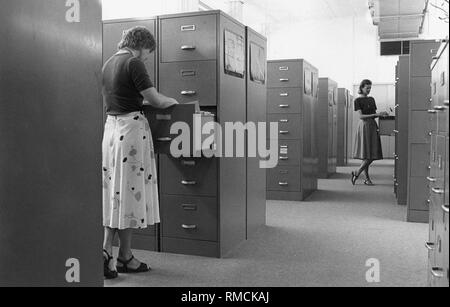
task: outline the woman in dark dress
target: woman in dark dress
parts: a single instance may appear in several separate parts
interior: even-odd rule
[[[355,101],[355,112],[358,112],[360,117],[360,123],[356,134],[353,154],[354,158],[363,161],[359,170],[355,172],[352,172],[352,184],[355,185],[361,174],[364,173],[366,178],[364,182],[367,185],[373,186],[374,185],[369,175],[369,168],[374,161],[383,159],[381,140],[379,133],[379,128],[375,120],[376,118],[389,116],[387,112],[377,113],[376,100],[372,97],[369,97],[372,87],[372,82],[369,80],[363,80],[360,86],[359,96]]]

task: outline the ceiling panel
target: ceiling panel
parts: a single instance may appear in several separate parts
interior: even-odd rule
[[[390,39],[417,38],[421,34],[424,15],[424,10],[427,8],[428,0],[370,0],[369,4],[373,8],[371,8],[374,24],[378,25],[380,39]]]

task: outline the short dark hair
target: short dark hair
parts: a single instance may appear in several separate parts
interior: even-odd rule
[[[155,39],[153,35],[147,28],[140,26],[134,27],[128,30],[124,31],[122,39],[118,45],[118,49],[129,48],[135,50],[150,49],[150,52],[153,52],[156,48],[156,43]]]
[[[362,81],[359,88],[359,94],[363,94],[363,89],[368,85],[373,85],[372,81],[367,79],[366,79]]]

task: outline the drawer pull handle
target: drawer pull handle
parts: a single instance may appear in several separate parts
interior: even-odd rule
[[[195,205],[190,205],[184,204],[186,205],[182,205],[182,208],[186,211],[197,211],[197,206]]]
[[[181,46],[181,50],[187,51],[191,51],[196,50],[196,46],[184,45],[185,46]]]
[[[437,179],[432,177],[427,177],[427,179],[430,183],[434,183],[437,182]]]
[[[181,72],[181,76],[184,77],[191,77],[196,75],[196,71],[194,70],[182,70]]]
[[[283,97],[287,97],[290,95],[287,93],[281,93],[280,96]]]
[[[280,157],[280,160],[284,161],[289,160],[289,157]]]
[[[280,82],[289,82],[289,79],[287,78],[282,78],[281,77]]]
[[[197,184],[197,182],[195,181],[188,181],[184,180],[180,183],[182,183],[182,185],[188,186],[192,186]]]
[[[434,243],[427,242],[425,245],[425,247],[428,249],[426,250],[433,251],[436,249],[436,248]]]
[[[443,106],[449,107],[449,100],[444,100],[443,104],[445,105]]]
[[[183,229],[188,230],[193,230],[197,229],[197,225],[187,225],[183,224],[182,227]]]
[[[440,268],[434,267],[436,268],[432,268],[431,272],[433,277],[441,279],[442,278],[444,278],[444,270],[441,268]]]
[[[396,134],[399,134],[399,131],[398,130],[394,130],[392,131]]]
[[[280,148],[283,149],[288,149],[289,148],[288,145],[281,145]]]
[[[283,135],[289,134],[289,131],[280,131],[280,134]]]
[[[183,91],[182,90],[181,95],[186,96],[192,96],[197,94],[196,91],[191,90],[193,91],[186,90],[188,91]]]
[[[280,108],[288,108],[291,106],[289,105],[279,105]]]
[[[282,119],[278,122],[283,123],[289,123],[289,120],[287,119]]]
[[[431,205],[431,201],[429,198],[426,202],[429,207]]]
[[[442,195],[446,192],[442,189],[432,188],[432,192],[439,195]]]
[[[158,138],[157,141],[162,142],[171,142],[172,140],[172,138],[168,137],[160,137],[162,138]]]
[[[196,26],[194,25],[183,25],[185,26],[181,26],[181,31],[194,31],[196,30]]]
[[[279,70],[282,71],[288,71],[289,69],[289,67],[287,66],[286,66],[279,67]]]
[[[435,110],[428,110],[428,113],[431,114],[437,114],[437,111]]]
[[[449,212],[449,206],[447,205],[442,205],[442,210],[446,213],[448,214]]]
[[[183,161],[180,163],[184,166],[196,166],[196,162],[194,161]]]
[[[446,107],[444,106],[436,106],[433,108],[437,111],[445,111],[446,109]]]
[[[287,182],[280,182],[279,185],[282,186],[289,186],[289,183]]]

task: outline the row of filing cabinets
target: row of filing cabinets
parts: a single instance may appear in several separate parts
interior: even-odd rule
[[[281,60],[268,62],[268,80],[267,117],[268,123],[278,123],[279,127],[278,135],[279,141],[279,159],[278,166],[267,171],[267,199],[282,200],[301,201],[308,197],[313,191],[317,190],[318,183],[317,172],[317,149],[315,139],[315,113],[318,97],[318,70],[306,61],[296,60]]]
[[[448,41],[445,41],[442,45],[433,61],[431,66],[432,72],[431,92],[432,94],[431,105],[429,112],[433,118],[431,138],[430,173],[427,179],[429,183],[428,201],[429,207],[429,240],[426,245],[429,252],[429,286],[436,287],[449,287],[449,176],[449,86],[449,58]]]
[[[177,135],[171,134],[170,127],[174,122],[183,122],[194,132],[192,116],[198,114],[202,124],[213,121],[224,127],[226,122],[266,121],[266,39],[220,11],[207,11],[163,16],[150,20],[124,20],[105,23],[105,40],[112,41],[107,44],[111,48],[117,44],[123,31],[137,25],[144,25],[154,33],[159,44],[154,57],[146,65],[160,92],[179,101],[182,105],[166,110],[156,110],[145,106],[145,114],[149,120],[158,157],[161,222],[159,226],[135,234],[135,239],[143,237],[148,239],[134,248],[172,253],[212,257],[225,257],[261,227],[265,224],[265,172],[255,168],[255,159],[246,158],[224,158],[220,156],[224,144],[215,134],[213,143],[189,152],[197,155],[174,156],[170,148]],[[199,154],[198,150],[209,150],[212,157]],[[247,144],[234,144],[235,148]],[[191,147],[194,138],[191,134]]]
[[[395,110],[396,114],[395,119],[395,128],[394,132],[395,138],[395,152],[394,156],[395,162],[394,189],[396,196],[398,205],[406,206],[407,202],[408,162],[408,158],[409,154],[408,149],[408,134],[409,112],[409,78],[410,72],[409,55],[400,56],[396,68],[396,103]]]
[[[338,96],[338,83],[328,78],[320,78],[319,83],[318,106],[317,106],[315,115],[316,121],[316,134],[318,150],[318,157],[319,161],[318,168],[319,178],[326,179],[335,174],[337,170],[338,132],[337,126],[338,126],[337,104]]]
[[[431,79],[431,72],[430,65],[439,47],[439,43],[433,40],[411,41],[409,62],[410,66],[409,83],[408,137],[408,158],[407,201],[408,211],[407,218],[408,222],[428,223],[429,219],[429,210],[427,193],[429,186],[427,181],[430,171],[430,137],[433,132],[435,124],[435,118],[429,113],[431,97],[430,89]]]
[[[349,90],[342,88],[338,88],[337,121],[337,166],[347,166],[349,162],[350,157],[348,153],[348,149],[349,145],[352,141],[351,136],[349,139],[349,132],[352,126],[349,122],[353,120],[353,114],[350,108],[352,104],[351,97]]]

